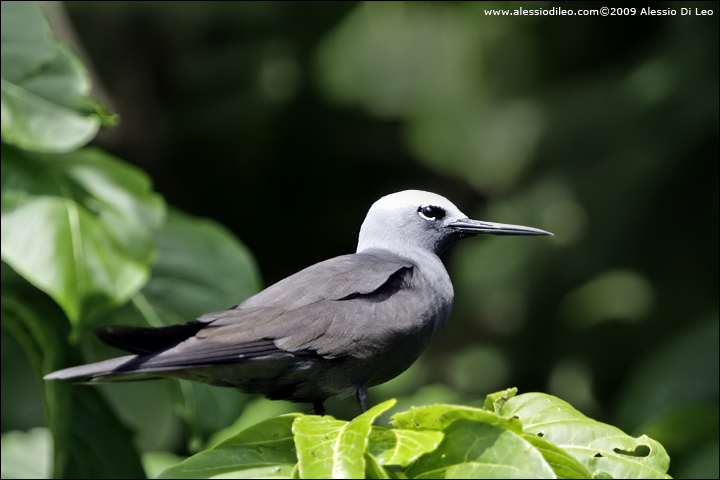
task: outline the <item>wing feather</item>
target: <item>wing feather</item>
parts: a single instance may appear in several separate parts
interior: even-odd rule
[[[174,368],[218,364],[275,354],[318,355],[327,358],[362,354],[363,345],[369,346],[388,337],[382,333],[396,324],[396,318],[412,318],[412,314],[419,314],[426,306],[415,305],[416,312],[407,312],[414,302],[405,305],[403,291],[407,286],[415,267],[413,263],[390,253],[379,251],[340,256],[309,267],[275,284],[231,309],[204,315],[185,329],[189,335],[183,339],[178,337],[179,328],[164,327],[172,337],[163,342],[161,333],[154,335],[141,331],[136,345],[127,330],[117,330],[122,334],[113,339],[112,330],[106,333],[104,340],[132,352],[150,354],[141,359],[142,369]],[[152,353],[147,352],[152,345],[171,346]]]

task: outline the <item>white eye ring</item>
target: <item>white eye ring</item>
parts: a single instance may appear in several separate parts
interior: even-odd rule
[[[441,208],[436,206],[428,205],[422,205],[417,209],[418,214],[424,219],[428,221],[435,221],[444,217],[446,212]]]
[[[436,219],[426,216],[422,211],[418,211],[419,216],[420,216],[424,219],[428,221],[433,221]]]

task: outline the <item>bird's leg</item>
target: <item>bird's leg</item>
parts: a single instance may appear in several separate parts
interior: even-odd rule
[[[360,404],[361,409],[362,413],[364,413],[368,410],[367,401],[368,394],[367,389],[364,387],[366,386],[362,386],[357,388],[357,397]]]
[[[325,411],[323,403],[325,403],[321,400],[318,400],[313,402],[313,407],[315,415],[319,415],[323,416],[325,415]]]

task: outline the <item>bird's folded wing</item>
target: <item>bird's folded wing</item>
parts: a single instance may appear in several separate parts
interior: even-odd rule
[[[370,250],[366,252],[340,256],[315,264],[280,281],[241,303],[235,308],[269,307],[274,306],[289,310],[324,300],[337,300],[355,294],[370,294],[386,283],[391,276],[400,270],[414,267],[413,263],[387,251],[379,250]],[[219,320],[227,312],[219,312],[204,315],[197,320],[201,321]]]
[[[316,355],[331,358],[347,355],[358,355],[383,338],[383,330],[397,325],[396,318],[415,318],[419,312],[405,310],[421,309],[417,302],[407,301],[407,284],[413,274],[414,264],[389,253],[378,251],[369,253],[340,256],[312,266],[279,282],[231,309],[204,315],[197,320],[204,326],[192,336],[172,347],[156,353],[143,362],[146,367],[194,366],[231,362],[255,357],[286,353]],[[130,339],[122,338],[126,350]]]

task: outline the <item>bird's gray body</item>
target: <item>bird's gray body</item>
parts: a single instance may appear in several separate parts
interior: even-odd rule
[[[317,406],[330,396],[364,392],[365,388],[386,382],[404,371],[416,360],[447,321],[452,308],[454,287],[438,255],[446,245],[457,239],[477,233],[516,234],[543,234],[547,232],[526,227],[478,222],[467,219],[452,203],[440,196],[426,192],[406,191],[384,197],[372,206],[361,229],[357,252],[320,262],[284,279],[228,310],[207,314],[188,324],[154,329],[107,327],[100,335],[104,341],[136,354],[63,370],[47,375],[47,379],[76,378],[91,382],[123,381],[146,378],[171,377],[187,379],[261,394],[271,398],[313,403]]]

